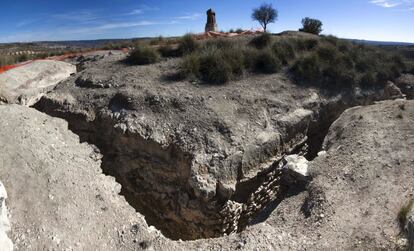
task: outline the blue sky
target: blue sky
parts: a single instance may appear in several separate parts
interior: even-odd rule
[[[195,0],[165,0],[159,1],[135,0],[4,0],[1,5],[0,26],[0,42],[34,41],[45,40],[73,40],[115,38],[125,38],[151,36],[164,36],[181,35],[187,32],[203,32],[206,19],[205,11],[209,8],[216,10],[219,29],[226,30],[239,27],[245,29],[258,28],[259,24],[251,20],[251,9],[258,6],[265,1],[241,0],[213,0],[209,1]],[[272,4],[279,12],[278,22],[269,26],[269,30],[273,32],[280,32],[286,30],[298,30],[302,17],[311,17],[320,19],[324,24],[323,33],[335,35],[340,37],[372,40],[389,41],[414,42],[414,0],[274,0],[265,2]]]

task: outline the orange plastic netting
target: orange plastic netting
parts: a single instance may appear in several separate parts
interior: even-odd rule
[[[47,60],[55,60],[60,61],[64,60],[68,58],[75,57],[88,54],[89,53],[102,51],[106,51],[104,50],[90,50],[86,51],[73,53],[67,53],[62,55],[56,56],[48,57],[44,59],[37,59],[31,60],[24,62],[16,64],[3,66],[0,66],[0,74],[7,71],[15,68],[21,66],[26,65],[34,61]],[[122,51],[126,52],[129,50],[127,49],[122,49]]]
[[[34,61],[41,60],[56,60],[61,61],[71,57],[74,57],[83,55],[94,52],[103,51],[107,51],[105,50],[89,50],[87,51],[80,52],[74,53],[69,53],[58,56],[54,56],[43,59],[38,59],[32,60],[25,62],[12,65],[2,66],[0,68],[0,74],[6,71],[10,70],[14,68],[28,64]],[[233,37],[237,36],[250,35],[259,34],[263,32],[262,30],[247,30],[240,33],[232,33],[214,32],[210,32],[202,33],[195,35],[196,38],[200,40],[211,38],[224,37]],[[128,48],[123,48],[125,49],[120,49],[124,52],[128,52]]]

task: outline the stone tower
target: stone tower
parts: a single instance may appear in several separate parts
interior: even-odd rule
[[[216,16],[215,12],[211,9],[210,9],[206,12],[207,14],[207,22],[205,28],[205,32],[216,31],[218,31],[218,27],[216,21]]]

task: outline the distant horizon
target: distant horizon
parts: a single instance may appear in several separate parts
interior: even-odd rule
[[[180,36],[188,32],[197,33],[203,32],[206,19],[205,11],[211,7],[216,11],[219,30],[225,30],[241,28],[246,30],[260,28],[259,24],[251,19],[251,10],[264,2],[272,4],[279,12],[278,21],[268,27],[271,33],[279,33],[286,30],[298,30],[301,25],[301,18],[308,17],[320,19],[323,23],[323,34],[336,36],[347,39],[385,42],[414,43],[414,34],[412,25],[414,21],[414,0],[340,0],[336,1],[318,0],[311,1],[304,0],[290,1],[286,0],[256,1],[239,1],[231,0],[227,1],[213,0],[206,2],[202,2],[186,0],[178,1],[168,1],[164,0],[156,1],[143,0],[138,2],[131,0],[95,0],[83,1],[79,0],[63,1],[42,0],[41,3],[28,0],[16,0],[3,3],[2,7],[7,11],[0,16],[1,27],[0,32],[0,43],[35,42],[47,41],[51,42],[114,39],[126,39],[165,36],[163,37]]]
[[[161,36],[162,37],[167,38],[180,37],[186,34],[182,34],[180,35],[164,36],[160,35],[154,36],[134,37],[116,38],[109,38],[87,39],[83,39],[61,40],[44,40],[24,41],[4,42],[0,42],[0,44],[26,43],[33,43],[50,42],[54,43],[65,42],[76,42],[91,41],[112,40],[122,40],[143,39],[155,39]],[[366,39],[360,38],[354,38],[338,37],[338,38],[347,40],[360,41],[372,42],[385,43],[396,43],[401,44],[414,45],[414,42],[397,41],[375,40]],[[272,34],[278,34],[283,32],[292,31],[298,31],[296,30],[288,30],[279,32],[276,33],[272,32]],[[328,36],[333,34],[322,34],[324,33],[320,34],[323,35]],[[191,33],[194,34],[198,34],[196,33]]]

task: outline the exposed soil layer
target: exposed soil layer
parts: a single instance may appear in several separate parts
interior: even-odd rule
[[[346,89],[333,93],[324,93],[317,89],[295,85],[283,73],[263,76],[254,76],[222,86],[202,86],[187,82],[165,82],[163,76],[177,66],[177,60],[170,60],[149,66],[126,66],[121,63],[123,55],[119,54],[104,55],[97,60],[82,62],[85,69],[62,83],[37,103],[35,108],[48,114],[67,120],[72,131],[79,135],[81,139],[97,146],[103,155],[103,170],[117,178],[129,203],[146,216],[148,223],[155,226],[171,239],[192,239],[217,237],[243,230],[259,212],[271,202],[276,205],[295,190],[301,190],[283,182],[278,163],[287,153],[302,152],[312,159],[320,149],[323,137],[332,122],[348,107],[370,104],[375,100],[387,98],[382,89],[374,90]]]
[[[165,238],[152,227],[148,227],[140,213],[136,213],[118,193],[120,186],[110,177],[102,175],[98,152],[87,144],[80,144],[77,136],[67,130],[67,124],[62,120],[45,115],[26,107],[11,105],[0,106],[0,149],[1,164],[0,175],[9,196],[6,202],[11,226],[10,236],[17,250],[55,249],[60,250],[82,249],[91,250],[252,250],[333,250],[406,250],[408,233],[402,231],[399,219],[400,210],[414,197],[414,171],[413,167],[414,131],[414,101],[383,101],[373,105],[348,109],[331,126],[323,144],[326,153],[309,162],[310,181],[303,191],[303,186],[290,186],[283,200],[276,200],[269,204],[243,232],[217,238],[192,241],[172,241]]]

